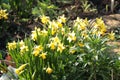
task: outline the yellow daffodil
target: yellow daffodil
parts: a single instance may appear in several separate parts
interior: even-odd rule
[[[86,26],[87,25],[83,22],[81,22],[79,28],[77,29],[81,30],[85,30]]]
[[[102,29],[99,31],[101,35],[105,35],[106,30]]]
[[[15,69],[15,73],[18,75],[20,75],[28,64],[24,64],[19,67],[20,68]]]
[[[51,74],[53,72],[52,68],[49,67],[46,69],[46,73]]]
[[[61,22],[65,23],[66,22],[66,18],[65,15],[63,15],[58,18],[62,21]]]
[[[58,27],[58,26],[55,20],[51,21],[50,20],[48,27],[48,28],[52,28],[57,29]]]
[[[22,74],[20,73],[22,72],[18,69],[15,69],[15,73],[18,75]]]
[[[61,23],[58,22],[53,20],[54,21],[50,22],[49,28],[51,29],[51,34],[54,35],[55,35],[58,30],[58,28],[62,26]]]
[[[114,40],[115,38],[115,33],[112,32],[108,34],[108,38],[111,40]]]
[[[48,35],[48,30],[47,32],[44,28],[41,32],[41,35],[46,36]]]
[[[56,28],[52,28],[51,34],[54,35],[56,34],[57,30]]]
[[[74,22],[74,25],[73,26],[77,28],[78,31],[83,30],[85,30],[87,26],[89,23],[86,17],[86,19],[80,19],[78,16],[77,18]]]
[[[80,42],[77,44],[81,47],[84,47],[84,44]]]
[[[67,39],[69,42],[74,41],[76,41],[76,37],[74,31],[72,33],[68,33],[68,38]]]
[[[88,38],[88,35],[86,31],[84,31],[80,34],[82,34],[82,37],[87,38]]]
[[[81,20],[78,16],[76,20],[74,20],[74,23],[73,25],[75,28],[76,26],[79,31],[80,29],[80,24]]]
[[[70,53],[73,54],[76,52],[76,47],[74,46],[72,47],[70,47]]]
[[[34,39],[34,41],[37,40],[37,36],[36,31],[32,31],[31,37],[33,41]]]
[[[46,59],[46,55],[48,54],[45,53],[41,53],[40,56],[43,60]]]
[[[84,22],[86,25],[86,26],[89,25],[88,19],[86,18],[85,17]]]
[[[33,53],[32,53],[34,56],[38,56],[39,54],[39,53],[43,51],[43,49],[42,45],[38,45],[40,46],[35,46],[34,49]]]
[[[73,22],[77,23],[76,22],[78,23],[82,21],[81,20],[78,16],[77,19]]]
[[[36,26],[34,32],[33,30],[31,36],[32,40],[35,40],[33,41],[37,40],[37,36],[40,35],[40,28],[36,28]]]
[[[50,49],[53,50],[56,48],[56,43],[54,42],[50,42],[52,43],[48,44],[48,47],[52,48]]]
[[[98,35],[98,30],[96,29],[92,29],[91,33],[93,34],[91,35]]]
[[[103,22],[102,17],[98,18],[96,18],[96,23],[100,24],[105,22],[104,21]]]
[[[57,51],[60,51],[60,54],[65,48],[63,45],[63,43],[59,43],[58,46]]]
[[[34,50],[32,54],[35,56],[38,56],[40,52],[39,50]]]
[[[65,28],[61,28],[61,31],[62,35],[65,34]]]
[[[25,69],[25,67],[29,64],[24,64],[22,65],[18,68],[20,71],[24,69]]]
[[[39,52],[43,51],[43,46],[41,45],[37,45],[39,46],[35,46],[34,49],[36,51],[41,51]]]
[[[107,31],[106,26],[104,23],[105,22],[101,19],[103,18],[96,18],[96,22],[94,23],[94,27],[100,31],[103,36],[106,31]]]
[[[60,43],[60,38],[59,40],[58,36],[56,36],[50,39],[57,44],[58,43]]]
[[[8,49],[8,50],[12,50],[16,49],[16,42],[14,40],[12,43],[8,43],[8,47],[7,45]]]
[[[20,47],[20,53],[22,54],[28,51],[29,51],[28,46],[22,45],[24,46]]]
[[[43,15],[42,17],[41,15],[41,21],[43,24],[47,24],[50,20],[48,16]]]
[[[24,44],[25,45],[26,44],[22,41],[24,40],[21,40],[19,43],[21,48]]]
[[[4,19],[2,18],[7,19],[8,19],[8,13],[6,13],[6,10],[0,10],[0,19]]]
[[[61,28],[62,28],[63,24],[61,22],[57,22],[58,27]]]

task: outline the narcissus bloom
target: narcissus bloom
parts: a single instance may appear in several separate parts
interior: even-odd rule
[[[84,44],[80,42],[77,44],[81,47],[84,47]]]
[[[49,22],[50,18],[47,16],[43,15],[42,17],[41,15],[41,21],[43,24],[47,24]]]
[[[38,56],[40,52],[39,50],[34,50],[32,54],[35,56]]]
[[[40,56],[43,60],[47,58],[46,57],[47,54],[42,52],[40,55]]]
[[[25,45],[25,44],[22,39],[19,43],[21,48],[23,46]]]
[[[8,19],[8,13],[6,13],[6,10],[0,10],[0,19],[4,19],[2,18],[7,19]]]
[[[114,40],[115,38],[115,33],[112,32],[108,34],[108,38],[111,40]]]
[[[39,51],[39,52],[43,51],[43,46],[41,45],[36,46],[34,47],[34,51]]]
[[[63,45],[63,43],[59,43],[58,46],[57,51],[60,51],[60,54],[65,48]]]
[[[60,38],[59,40],[58,36],[56,36],[50,39],[57,44],[58,43],[60,43]]]
[[[25,68],[28,64],[24,64],[19,67],[20,68],[15,69],[15,73],[19,75],[21,74],[19,73],[22,73]]]
[[[39,53],[43,51],[43,49],[42,45],[38,45],[40,46],[35,46],[34,49],[33,53],[32,53],[34,56],[38,56],[39,54]]]
[[[37,36],[40,35],[40,28],[36,28],[36,26],[34,32],[33,30],[31,36],[32,40],[35,40],[33,41],[37,40]]]
[[[24,46],[20,47],[20,53],[23,54],[25,52],[29,51],[28,46],[22,45]]]
[[[64,23],[66,22],[66,18],[65,15],[61,15],[63,16],[59,16],[59,20]]]
[[[70,41],[68,42],[75,41],[76,41],[76,37],[74,31],[72,33],[68,33],[68,38],[66,39]]]
[[[72,55],[73,54],[76,52],[76,47],[74,45],[72,48],[71,46],[69,51]]]
[[[48,31],[47,31],[44,29],[42,30],[40,35],[47,36],[48,35]]]
[[[16,49],[16,42],[14,40],[12,43],[8,43],[8,47],[7,45],[8,49],[8,50],[12,50]]]
[[[56,43],[54,42],[50,42],[52,43],[48,44],[48,48],[49,46],[51,50],[54,50],[56,47]]]
[[[88,38],[88,35],[86,31],[84,31],[81,33],[82,37],[86,38],[84,39]]]
[[[51,74],[53,72],[52,68],[49,67],[46,69],[46,73]]]
[[[103,18],[96,18],[96,22],[94,24],[94,28],[98,29],[103,36],[106,31],[107,31],[106,26],[103,20],[101,19]]]
[[[51,34],[54,35],[56,34],[57,30],[56,28],[52,28]]]
[[[65,33],[65,28],[61,28],[61,32],[63,36]]]
[[[63,24],[61,22],[57,22],[58,27],[61,28],[63,27]]]

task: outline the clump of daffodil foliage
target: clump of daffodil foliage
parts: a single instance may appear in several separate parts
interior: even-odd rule
[[[93,23],[90,21],[86,19],[81,19],[78,17],[74,20],[73,21],[72,25],[67,24],[67,19],[64,15],[60,16],[56,19],[52,20],[47,16],[43,15],[42,17],[41,15],[41,21],[43,25],[43,28],[35,27],[35,29],[31,32],[31,36],[28,38],[23,39],[25,40],[20,40],[16,42],[14,41],[8,44],[7,48],[10,55],[12,56],[13,60],[16,64],[16,69],[15,71],[18,75],[20,79],[31,80],[110,80],[114,75],[114,70],[116,70],[116,66],[115,68],[114,65],[119,63],[118,61],[117,63],[113,56],[110,55],[109,46],[105,43],[107,42],[115,39],[114,35],[116,35],[112,32],[107,34],[107,27],[102,19],[103,18],[96,18],[95,22]]]

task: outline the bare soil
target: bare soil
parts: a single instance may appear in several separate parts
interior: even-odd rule
[[[108,15],[102,16],[104,21],[105,21],[105,23],[108,27],[108,29],[113,30],[118,29],[116,28],[120,28],[120,14],[112,14]],[[113,49],[112,51],[116,53],[119,53],[120,55],[120,40],[119,39],[114,41],[108,42],[108,44],[109,44],[115,47]],[[119,35],[120,37],[120,34],[116,34]]]

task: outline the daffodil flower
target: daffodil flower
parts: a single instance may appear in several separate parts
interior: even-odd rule
[[[41,52],[42,50],[43,52],[43,46],[41,45],[37,45],[39,46],[35,46],[34,50],[37,50]]]
[[[50,39],[57,44],[58,43],[60,43],[60,38],[59,40],[58,36],[56,36]]]
[[[40,52],[39,50],[34,50],[32,54],[35,56],[38,56]]]
[[[65,48],[63,45],[63,43],[59,43],[58,46],[57,51],[60,51],[60,54]]]
[[[6,10],[0,10],[0,19],[4,19],[2,18],[7,19],[8,19],[8,13],[6,13]]]
[[[49,67],[46,69],[46,73],[51,74],[53,71],[53,69]]]
[[[61,32],[63,36],[65,33],[65,28],[61,28]]]
[[[41,21],[43,24],[47,24],[49,21],[50,20],[48,16],[43,15],[42,17],[41,15]]]
[[[48,44],[48,47],[52,48],[51,49],[51,50],[55,50],[56,46],[56,43],[54,42],[50,42],[52,43]]]
[[[34,56],[38,56],[39,54],[39,53],[43,51],[43,49],[42,45],[38,45],[40,46],[35,46],[34,49],[33,53],[32,53]]]
[[[34,32],[33,30],[31,36],[32,40],[35,40],[33,41],[37,40],[37,36],[40,35],[40,28],[36,28],[36,26]]]
[[[66,22],[66,18],[65,15],[63,15],[58,18],[62,21],[61,22],[65,23]]]
[[[74,41],[76,41],[76,37],[74,31],[72,33],[68,33],[68,38],[67,39],[69,42]]]
[[[8,43],[8,47],[7,45],[8,49],[8,50],[12,50],[16,49],[16,44],[17,44],[14,40],[12,43]]]
[[[25,52],[29,51],[28,46],[22,45],[24,46],[20,47],[20,53],[23,54]]]
[[[111,40],[114,40],[115,38],[115,33],[112,32],[108,34],[108,38]]]
[[[41,35],[46,36],[48,35],[48,30],[47,32],[44,28],[41,32]]]
[[[40,55],[40,56],[43,60],[47,58],[46,57],[47,54],[42,52]]]
[[[77,44],[81,47],[84,47],[84,44],[80,42]]]
[[[71,46],[69,51],[72,55],[73,54],[77,51],[75,46],[72,47]]]
[[[20,68],[15,69],[15,73],[18,75],[20,75],[28,64],[24,64],[19,67]]]
[[[24,44],[25,45],[26,44],[22,41],[24,40],[21,40],[19,43],[21,48]]]

